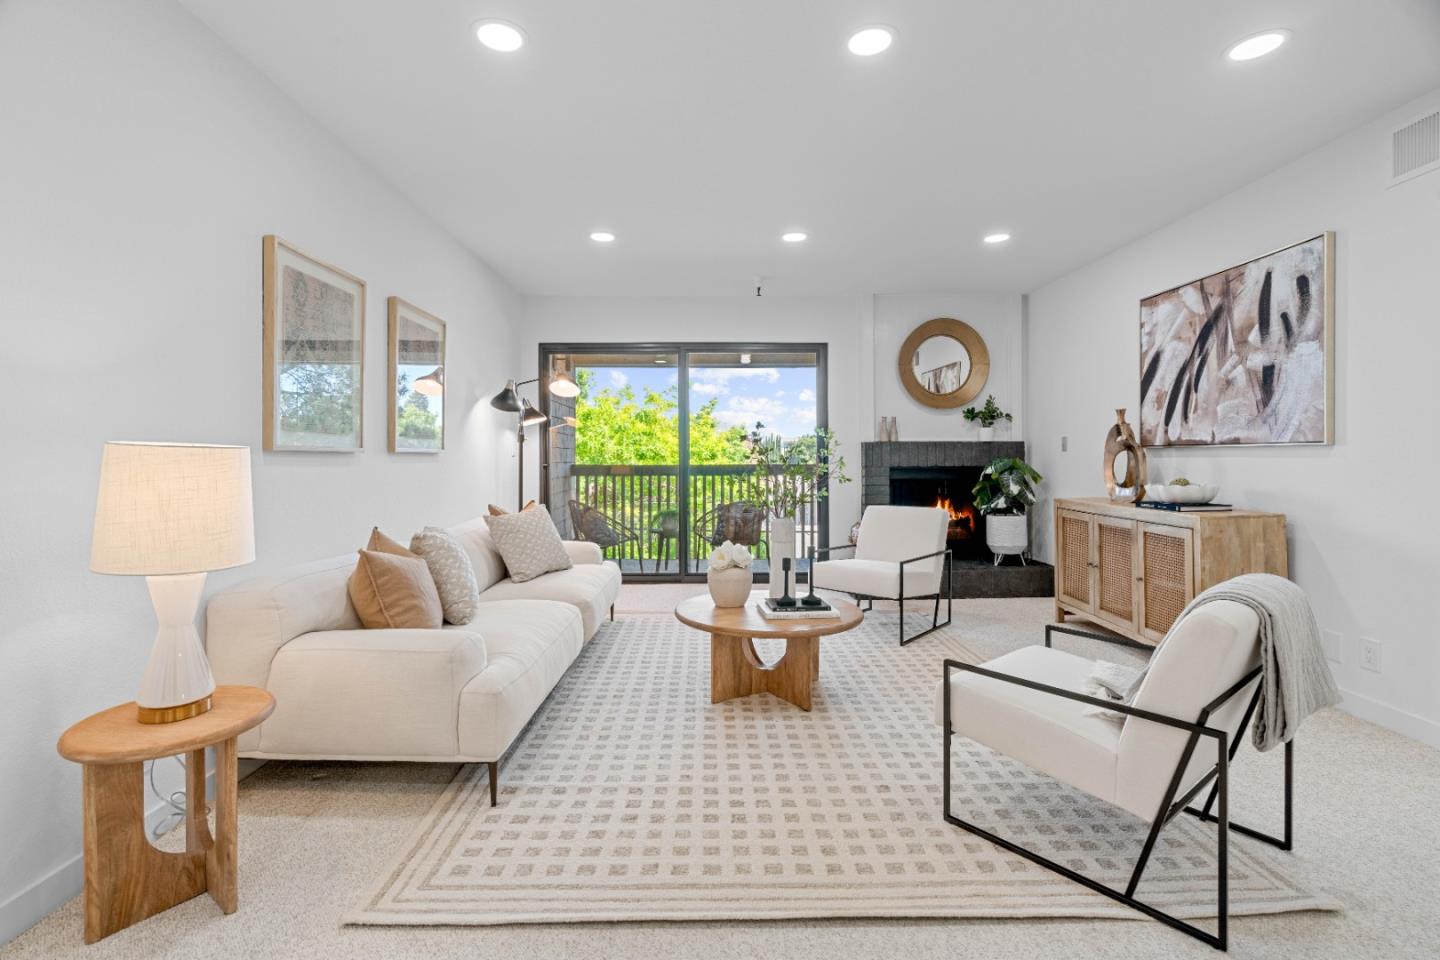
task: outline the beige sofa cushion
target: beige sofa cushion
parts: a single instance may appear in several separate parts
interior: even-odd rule
[[[592,637],[606,617],[609,609],[618,597],[621,581],[619,567],[612,563],[578,564],[566,570],[546,574],[528,581],[518,583],[509,579],[503,580],[481,593],[482,608],[489,602],[500,600],[531,599],[559,601],[569,604],[579,610],[583,622],[585,639]]]
[[[425,560],[406,551],[406,556],[379,550],[360,550],[355,570],[347,585],[349,595],[363,626],[372,629],[397,628],[439,628],[443,622],[443,610],[435,584]]]
[[[479,591],[473,567],[465,550],[449,531],[436,527],[428,526],[411,538],[411,550],[425,560],[440,598],[446,622],[458,625],[468,624],[473,618],[479,602]]]
[[[504,562],[495,546],[484,517],[478,517],[447,530],[463,548],[470,562],[480,593],[507,576]]]
[[[271,668],[268,688],[276,695],[277,709],[260,729],[259,751],[273,756],[386,759],[451,758],[457,753],[457,705],[462,691],[473,678],[485,671],[489,662],[487,645],[481,634],[467,630],[360,630],[317,631],[292,639],[277,653]]]
[[[562,544],[558,531],[548,511],[531,510],[513,514],[485,517],[494,545],[504,559],[507,572],[513,581],[523,582],[554,571],[568,569],[572,563]]]

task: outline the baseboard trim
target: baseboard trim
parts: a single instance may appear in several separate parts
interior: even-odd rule
[[[1342,689],[1341,694],[1343,698],[1340,709],[1358,718],[1381,726],[1435,748],[1440,748],[1440,723],[1401,710],[1369,697]]]
[[[77,854],[0,905],[0,947],[8,943],[73,898],[81,894],[83,887],[83,854]],[[169,805],[157,799],[146,811],[145,824],[147,831],[151,831],[172,812]],[[237,771],[240,780],[262,767],[264,762],[251,762],[248,766],[242,761]],[[207,773],[207,792],[214,793],[214,775],[212,771]]]

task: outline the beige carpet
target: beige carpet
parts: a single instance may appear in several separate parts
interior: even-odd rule
[[[84,944],[82,904],[78,896],[0,950],[0,960],[291,960],[432,960],[437,957],[482,957],[486,960],[603,960],[638,957],[725,960],[783,957],[787,960],[957,960],[1066,960],[1093,955],[1112,960],[1207,960],[1217,952],[1156,922],[1083,918],[1031,919],[802,919],[767,922],[674,922],[468,926],[342,926],[342,920],[413,838],[414,830],[455,779],[456,764],[271,763],[240,784],[239,912],[227,917],[204,895],[89,947]],[[1432,960],[1440,951],[1440,918],[1434,903],[1440,884],[1440,822],[1428,814],[1440,789],[1440,751],[1332,709],[1314,716],[1302,729],[1296,763],[1296,851],[1281,857],[1286,871],[1308,889],[1327,891],[1345,904],[1344,912],[1306,912],[1234,918],[1230,956],[1248,960],[1409,960]],[[1054,608],[1048,600],[957,600],[955,632],[969,648],[989,658],[1037,641]],[[1274,756],[1240,752],[1233,780],[1236,817],[1276,826],[1280,783]],[[626,584],[620,606],[669,609],[644,595],[657,587]],[[1068,639],[1068,648],[1121,660],[1134,656],[1124,649]]]
[[[1126,908],[947,824],[941,816],[940,728],[933,721],[932,694],[945,658],[977,660],[952,634],[933,634],[901,649],[894,640],[893,613],[823,641],[821,679],[810,714],[767,694],[710,704],[708,642],[668,614],[626,616],[597,635],[504,764],[500,807],[488,803],[488,775],[482,766],[463,768],[350,922],[368,924],[494,924],[653,920],[737,920],[858,917],[1137,917]],[[954,776],[956,802],[970,818],[1121,888],[1148,829],[1142,821],[1030,771],[976,744],[958,742]],[[1184,818],[1165,830],[1139,894],[1169,912],[1188,917],[1214,916],[1216,887],[1213,830]],[[1335,900],[1301,889],[1273,852],[1242,838],[1233,843],[1229,895],[1236,915],[1336,908]],[[773,660],[784,644],[771,640],[761,654]]]

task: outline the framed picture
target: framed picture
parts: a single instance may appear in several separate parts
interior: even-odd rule
[[[438,452],[444,449],[446,323],[396,296],[388,299],[389,379],[389,451],[394,452]]]
[[[305,254],[272,234],[265,236],[263,246],[264,420],[263,443],[266,451],[353,452],[363,447],[363,392],[365,283],[355,276]]]
[[[1326,233],[1140,301],[1140,434],[1145,446],[1297,444],[1334,443],[1334,233]]]

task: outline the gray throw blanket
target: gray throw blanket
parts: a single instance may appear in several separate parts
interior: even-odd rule
[[[1215,600],[1232,600],[1251,608],[1259,618],[1261,674],[1260,698],[1252,728],[1252,741],[1257,750],[1264,752],[1293,738],[1301,721],[1317,710],[1339,703],[1340,695],[1323,652],[1318,625],[1304,592],[1290,580],[1271,574],[1245,574],[1219,584],[1194,597],[1171,627],[1171,633],[1191,612]],[[1104,669],[1116,665],[1098,664],[1090,682],[1113,697],[1119,677]],[[1142,670],[1124,692],[1123,701],[1130,704],[1145,675]],[[1096,714],[1124,715],[1094,708]]]

